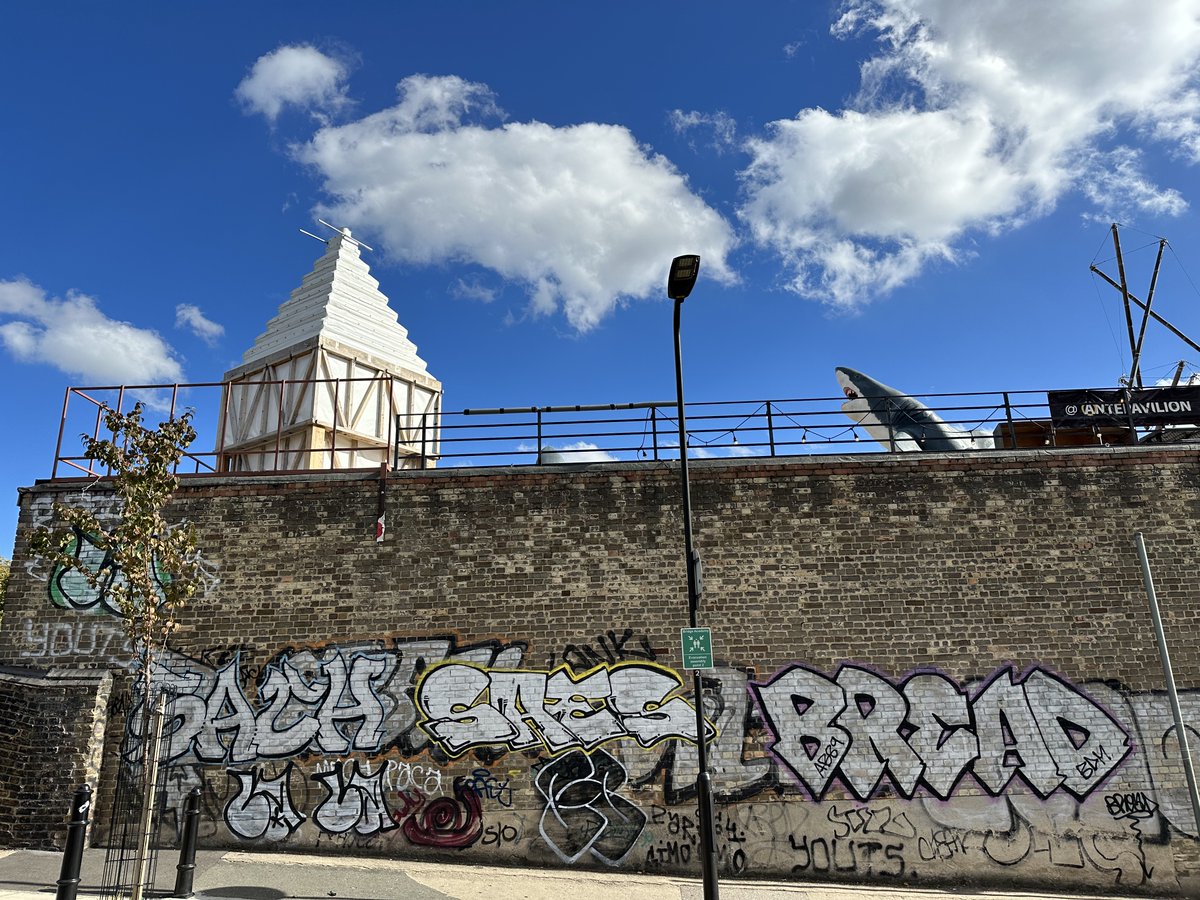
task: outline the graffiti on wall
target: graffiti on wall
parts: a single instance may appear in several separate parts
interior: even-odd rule
[[[258,766],[247,769],[229,769],[227,774],[236,784],[236,791],[224,808],[224,820],[231,833],[242,839],[252,840],[265,839],[274,841],[283,839],[294,832],[305,821],[305,816],[297,811],[290,790],[290,785],[293,763],[289,762],[281,774],[275,777],[266,777]]]
[[[57,564],[50,565],[44,558],[29,556],[24,563],[25,571],[36,580],[46,582],[51,603],[57,608],[118,616],[122,615],[111,592],[124,582],[124,575],[109,549],[94,535],[72,526],[73,537],[65,552],[81,561],[96,576],[94,584],[78,570]],[[102,523],[113,523],[120,519],[120,505],[113,494],[92,494],[85,490],[65,494],[61,499],[62,505],[86,508]],[[201,584],[198,594],[200,598],[214,596],[220,584],[219,565],[196,550],[193,554]],[[56,527],[62,524],[54,509],[54,500],[48,495],[37,495],[32,502],[29,514],[29,524],[34,527]],[[159,593],[169,575],[156,568],[154,574]],[[176,528],[185,523],[179,522],[168,527]]]
[[[535,786],[545,805],[539,821],[539,832],[546,843],[563,862],[572,863],[589,853],[606,864],[616,865],[630,852],[648,821],[646,814],[629,800],[617,793],[627,780],[626,772],[619,762],[602,749],[590,754],[576,751],[554,758],[535,767]]]
[[[761,732],[761,721],[750,700],[747,670],[719,665],[701,678],[703,704],[706,718],[715,724],[717,735],[709,741],[708,761],[714,794],[719,800],[734,801],[754,796],[769,789],[782,787],[774,760],[753,746],[750,737]],[[619,754],[629,773],[631,783],[641,786],[657,785],[660,780],[664,798],[669,805],[681,803],[694,796],[699,763],[698,751],[692,742],[669,742],[647,751],[630,743],[620,745]]]
[[[411,844],[445,849],[462,849],[476,843],[483,833],[482,806],[479,796],[468,788],[466,776],[454,779],[452,797],[443,796],[430,799],[418,795],[402,825],[403,833]]]
[[[267,774],[265,766],[256,765],[246,769],[229,768],[226,774],[235,788],[223,805],[223,820],[231,833],[242,840],[283,841],[309,820],[325,835],[354,835],[368,839],[390,832],[402,833],[411,845],[459,850],[477,842],[483,834],[482,803],[464,776],[454,780],[451,796],[431,796],[416,788],[402,789],[395,786],[396,761],[389,759],[373,770],[369,762],[353,759],[324,764],[306,777],[291,760],[274,775]],[[305,792],[303,801],[296,800],[295,785],[318,785],[323,794],[314,800]],[[301,811],[310,803],[311,814]]]
[[[52,603],[59,608],[81,611],[99,611],[115,616],[122,615],[113,591],[125,583],[125,577],[110,548],[103,545],[97,536],[83,531],[73,526],[74,537],[66,549],[67,553],[82,563],[95,577],[91,580],[79,570],[56,563],[47,577],[49,594]],[[204,597],[213,594],[219,584],[218,566],[198,551],[193,551],[191,555],[196,562],[200,583],[199,596]],[[165,585],[170,581],[170,574],[163,571],[156,562],[153,568],[153,583],[160,602],[165,598]]]
[[[614,739],[633,738],[644,748],[672,738],[696,741],[696,709],[678,694],[683,682],[677,673],[654,663],[622,662],[600,665],[577,676],[567,665],[550,672],[476,667],[465,663],[447,662],[427,670],[416,689],[416,701],[422,715],[421,726],[449,756],[455,757],[472,748],[502,746],[510,750],[541,748],[552,754],[575,748],[591,749]]]
[[[349,773],[343,766],[335,766],[332,770],[318,772],[311,777],[323,785],[326,795],[319,803],[313,813],[313,821],[323,832],[339,834],[354,830],[363,835],[368,835],[398,827],[387,804],[383,785],[384,767],[372,772],[356,759],[350,761]]]
[[[113,592],[125,584],[125,576],[110,547],[104,546],[97,536],[72,525],[73,538],[64,551],[95,576],[91,580],[81,571],[56,563],[48,577],[49,595],[54,605],[64,609],[85,610],[98,609],[115,616],[122,615]],[[170,578],[156,564],[152,573],[154,589],[161,603],[165,596],[164,583]]]
[[[584,642],[567,644],[561,654],[561,661],[571,666],[577,671],[582,671],[604,663],[612,664],[620,661],[631,660],[655,661],[658,656],[645,635],[636,635],[632,628],[626,627],[618,633],[616,629],[609,629],[592,640]]]
[[[123,629],[107,620],[95,620],[51,623],[45,622],[38,624],[31,618],[25,618],[20,636],[19,655],[24,658],[50,660],[80,655],[88,655],[102,660],[131,665],[134,657],[128,638]]]
[[[467,664],[510,666],[519,663],[526,645],[491,642],[458,648],[452,638],[434,638],[333,646],[315,650],[287,650],[278,654],[258,672],[256,687],[247,695],[239,651],[218,667],[172,652],[164,654],[153,677],[175,697],[164,759],[172,763],[241,764],[270,759],[286,759],[305,754],[338,756],[354,752],[376,754],[395,745],[411,755],[429,743],[424,733],[413,727],[418,716],[411,696],[417,671],[450,658]],[[140,722],[137,710],[130,718],[131,729]]]
[[[973,696],[941,673],[917,673],[896,683],[861,666],[843,665],[833,678],[797,663],[750,687],[772,736],[769,748],[781,764],[815,799],[823,798],[835,776],[858,798],[866,801],[880,790],[885,776],[901,796],[912,797],[919,784],[941,799],[948,798],[967,773],[991,795],[1000,795],[1017,776],[1043,798],[1061,789],[1078,798],[1086,797],[1132,752],[1128,733],[1107,711],[1081,691],[1040,667],[1033,667],[1019,680],[1011,667],[1000,668]]]
[[[518,852],[524,860],[690,871],[699,857],[696,797],[695,708],[677,673],[653,660],[608,659],[581,671],[565,665],[544,671],[523,667],[526,644],[492,641],[463,646],[450,637],[403,638],[284,650],[250,665],[251,646],[167,654],[155,676],[178,693],[166,741],[175,804],[193,783],[205,786],[205,810],[221,834],[242,841],[387,852],[400,847],[485,854]],[[938,880],[1010,871],[1025,878],[1058,875],[1080,885],[1171,885],[1170,835],[1188,829],[1186,799],[1173,782],[1161,780],[1173,743],[1169,711],[1159,695],[1126,695],[1098,682],[1081,687],[1041,667],[997,670],[980,682],[960,683],[934,670],[893,678],[858,665],[844,665],[831,675],[796,663],[762,680],[737,667],[719,666],[702,677],[700,702],[708,723],[709,763],[717,797],[717,858],[723,873],[794,874],[798,877]],[[1185,708],[1200,709],[1200,697],[1184,694]]]

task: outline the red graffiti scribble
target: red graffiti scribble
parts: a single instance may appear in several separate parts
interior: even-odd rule
[[[444,848],[461,849],[472,845],[480,838],[483,828],[480,799],[466,788],[466,778],[460,776],[454,780],[453,788],[455,799],[441,797],[429,802],[403,822],[402,829],[409,841],[416,845]]]
[[[403,790],[399,791],[397,796],[403,802],[403,808],[392,812],[392,818],[397,824],[401,824],[412,812],[420,808],[427,798],[421,791],[414,789],[411,791]]]

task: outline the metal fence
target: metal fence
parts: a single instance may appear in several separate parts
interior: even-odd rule
[[[124,696],[122,705],[129,710],[126,731],[120,747],[107,831],[101,837],[99,843],[105,847],[101,900],[120,900],[127,897],[149,895],[159,880],[158,866],[160,850],[176,846],[180,835],[179,813],[168,806],[166,750],[170,742],[170,733],[162,728],[163,721],[175,721],[175,691],[159,688],[155,692],[157,710],[151,715],[144,706],[140,681]],[[145,835],[142,819],[149,811]],[[158,891],[158,896],[165,896],[168,891]]]
[[[321,386],[327,388],[336,410],[339,396],[347,403],[358,386],[380,384],[384,395],[391,397],[394,379],[388,376],[337,379],[269,380],[235,383],[216,382],[177,384],[68,387],[64,396],[51,479],[108,475],[84,456],[79,438],[101,438],[105,409],[127,412],[140,402],[145,411],[145,421],[170,418],[189,411],[198,436],[176,471],[182,474],[214,474],[235,471],[241,474],[289,472],[286,461],[298,452],[286,443],[288,433],[316,423],[311,419],[297,421],[293,388]],[[364,440],[378,445],[384,460],[396,448],[398,434],[406,434],[432,423],[434,437],[421,442],[436,448],[436,416],[409,415],[402,431],[389,413],[384,424],[399,429],[381,436],[338,429],[336,414],[331,425],[329,446],[305,451],[327,460],[325,467],[334,468],[339,455],[362,455]],[[256,434],[249,445],[232,441],[227,430],[232,391],[255,391],[268,398],[259,411],[263,420],[274,424]],[[378,469],[378,462],[367,468]]]
[[[917,436],[884,423],[872,426],[860,413],[843,412],[846,397],[831,397],[686,403],[688,458],[764,457],[928,450],[1042,449],[1049,447],[1097,446],[1136,442],[1142,436],[1128,426],[1061,430],[1051,422],[1045,391],[931,394],[912,396],[940,418],[939,431],[952,439]],[[424,465],[456,466],[576,463],[676,459],[680,456],[676,401],[638,403],[477,409],[440,413],[440,452],[421,446]]]
[[[1120,427],[1063,430],[1052,424],[1045,391],[1026,390],[964,393],[935,393],[910,396],[935,413],[948,432],[958,435],[952,445],[874,426],[844,410],[845,396],[687,403],[688,458],[762,457],[923,450],[1035,449],[1132,443],[1147,439],[1194,439],[1196,435]],[[392,433],[413,435],[402,460],[409,466],[490,466],[677,459],[679,455],[675,400],[667,401],[559,406],[509,407],[407,415],[396,419]],[[147,405],[149,420],[156,411],[165,418],[188,408],[199,436],[178,470],[184,474],[211,474],[226,471],[229,452],[222,429],[225,383],[68,388],[65,399],[51,478],[105,475],[79,452],[66,450],[73,434],[100,435],[104,407],[127,410],[136,401]],[[257,450],[261,473],[288,471],[277,447]],[[338,453],[353,449],[352,436],[333,430],[333,445],[314,452],[327,455],[332,469]],[[288,385],[314,382],[264,382],[277,387],[281,405]],[[398,468],[402,461],[393,440],[391,462]]]

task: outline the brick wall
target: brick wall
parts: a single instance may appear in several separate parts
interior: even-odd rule
[[[106,723],[105,710],[112,679],[107,672],[58,670],[49,677],[41,670],[8,668],[0,671],[0,733],[3,737],[0,764],[0,847],[62,848],[73,791],[85,783],[96,789],[101,761],[100,748]]]
[[[702,623],[712,627],[718,666],[704,681],[719,811],[721,864],[725,873],[930,883],[1054,884],[1177,893],[1194,887],[1194,831],[1132,535],[1144,531],[1189,717],[1200,711],[1200,608],[1195,599],[1200,461],[1192,448],[697,461],[691,469],[696,542],[705,563]],[[205,788],[207,843],[325,848],[405,855],[460,855],[470,859],[696,872],[694,699],[679,656],[679,628],[687,623],[677,467],[653,463],[392,473],[229,478],[186,480],[172,512],[198,525],[207,581],[205,595],[184,618],[168,674],[187,702],[172,748],[172,804],[194,784]],[[102,600],[32,565],[16,564],[0,641],[0,663],[72,666],[121,664],[129,653]],[[72,484],[40,485],[22,495],[22,523],[47,519],[52,499],[71,499]],[[373,541],[381,488],[386,490],[387,540]]]

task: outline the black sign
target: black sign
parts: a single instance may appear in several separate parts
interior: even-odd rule
[[[1120,390],[1080,390],[1048,392],[1048,401],[1052,422],[1056,428],[1116,425],[1128,427],[1131,423],[1136,426],[1183,424],[1200,424],[1200,386]]]

